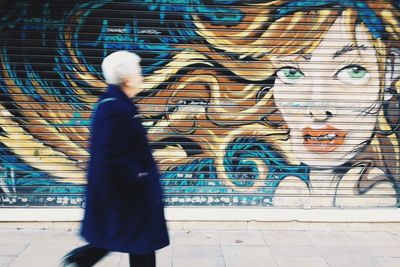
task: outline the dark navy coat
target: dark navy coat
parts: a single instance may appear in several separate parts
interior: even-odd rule
[[[109,86],[107,92],[103,95],[95,108],[92,124],[92,132],[89,163],[85,213],[81,233],[84,238],[92,245],[114,251],[142,254],[147,254],[170,244],[164,216],[162,197],[158,171],[146,138],[146,133],[141,123],[136,107],[126,95],[116,86]],[[139,172],[144,176],[138,177]]]

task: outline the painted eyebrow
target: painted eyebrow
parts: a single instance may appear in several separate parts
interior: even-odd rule
[[[334,53],[333,57],[332,57],[333,59],[342,55],[348,52],[355,50],[366,50],[366,47],[363,45],[350,44],[346,45]]]

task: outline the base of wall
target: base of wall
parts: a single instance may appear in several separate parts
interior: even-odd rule
[[[380,231],[397,232],[400,230],[400,223],[371,223],[366,223],[354,222],[350,223],[340,222],[300,222],[296,221],[290,222],[262,222],[250,221],[246,222],[218,221],[169,221],[167,222],[169,230],[182,230],[189,231],[204,230],[227,231],[247,231],[251,230],[258,231],[324,231],[328,232],[333,231],[337,232],[343,231],[382,232]],[[81,226],[80,222],[55,222],[47,221],[45,222],[0,222],[0,229],[27,230],[63,230],[79,232]]]
[[[397,232],[400,228],[400,209],[395,208],[363,209],[280,209],[272,208],[230,207],[166,207],[165,213],[170,229],[224,229],[231,230],[235,229],[286,230],[298,230],[327,229],[334,226],[335,230],[359,230],[360,228],[366,230],[385,230],[382,228],[396,228]],[[1,208],[0,213],[0,224],[4,226],[8,225],[13,228],[35,226],[36,224],[31,222],[40,222],[41,226],[38,228],[56,228],[58,227],[75,229],[79,229],[79,223],[83,217],[83,210],[75,208]]]

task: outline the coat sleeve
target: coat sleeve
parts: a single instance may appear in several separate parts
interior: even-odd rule
[[[135,183],[143,181],[146,172],[137,160],[133,156],[132,149],[133,127],[129,114],[119,107],[117,100],[103,105],[102,108],[98,110],[100,122],[98,132],[101,137],[99,140],[103,157],[104,168],[116,179],[121,179],[121,182],[129,184]]]

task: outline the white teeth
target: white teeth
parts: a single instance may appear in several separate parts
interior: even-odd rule
[[[328,134],[319,136],[312,136],[308,134],[307,134],[304,136],[305,140],[323,141],[327,141],[327,140],[331,141],[335,139],[337,136],[336,134],[332,133]]]
[[[325,135],[316,137],[312,137],[311,135],[310,139],[315,140],[321,141],[328,140],[332,140],[336,138],[337,137],[336,134],[329,134]]]
[[[327,135],[328,139],[332,140],[337,137],[336,134],[332,134],[334,133],[330,134]]]

